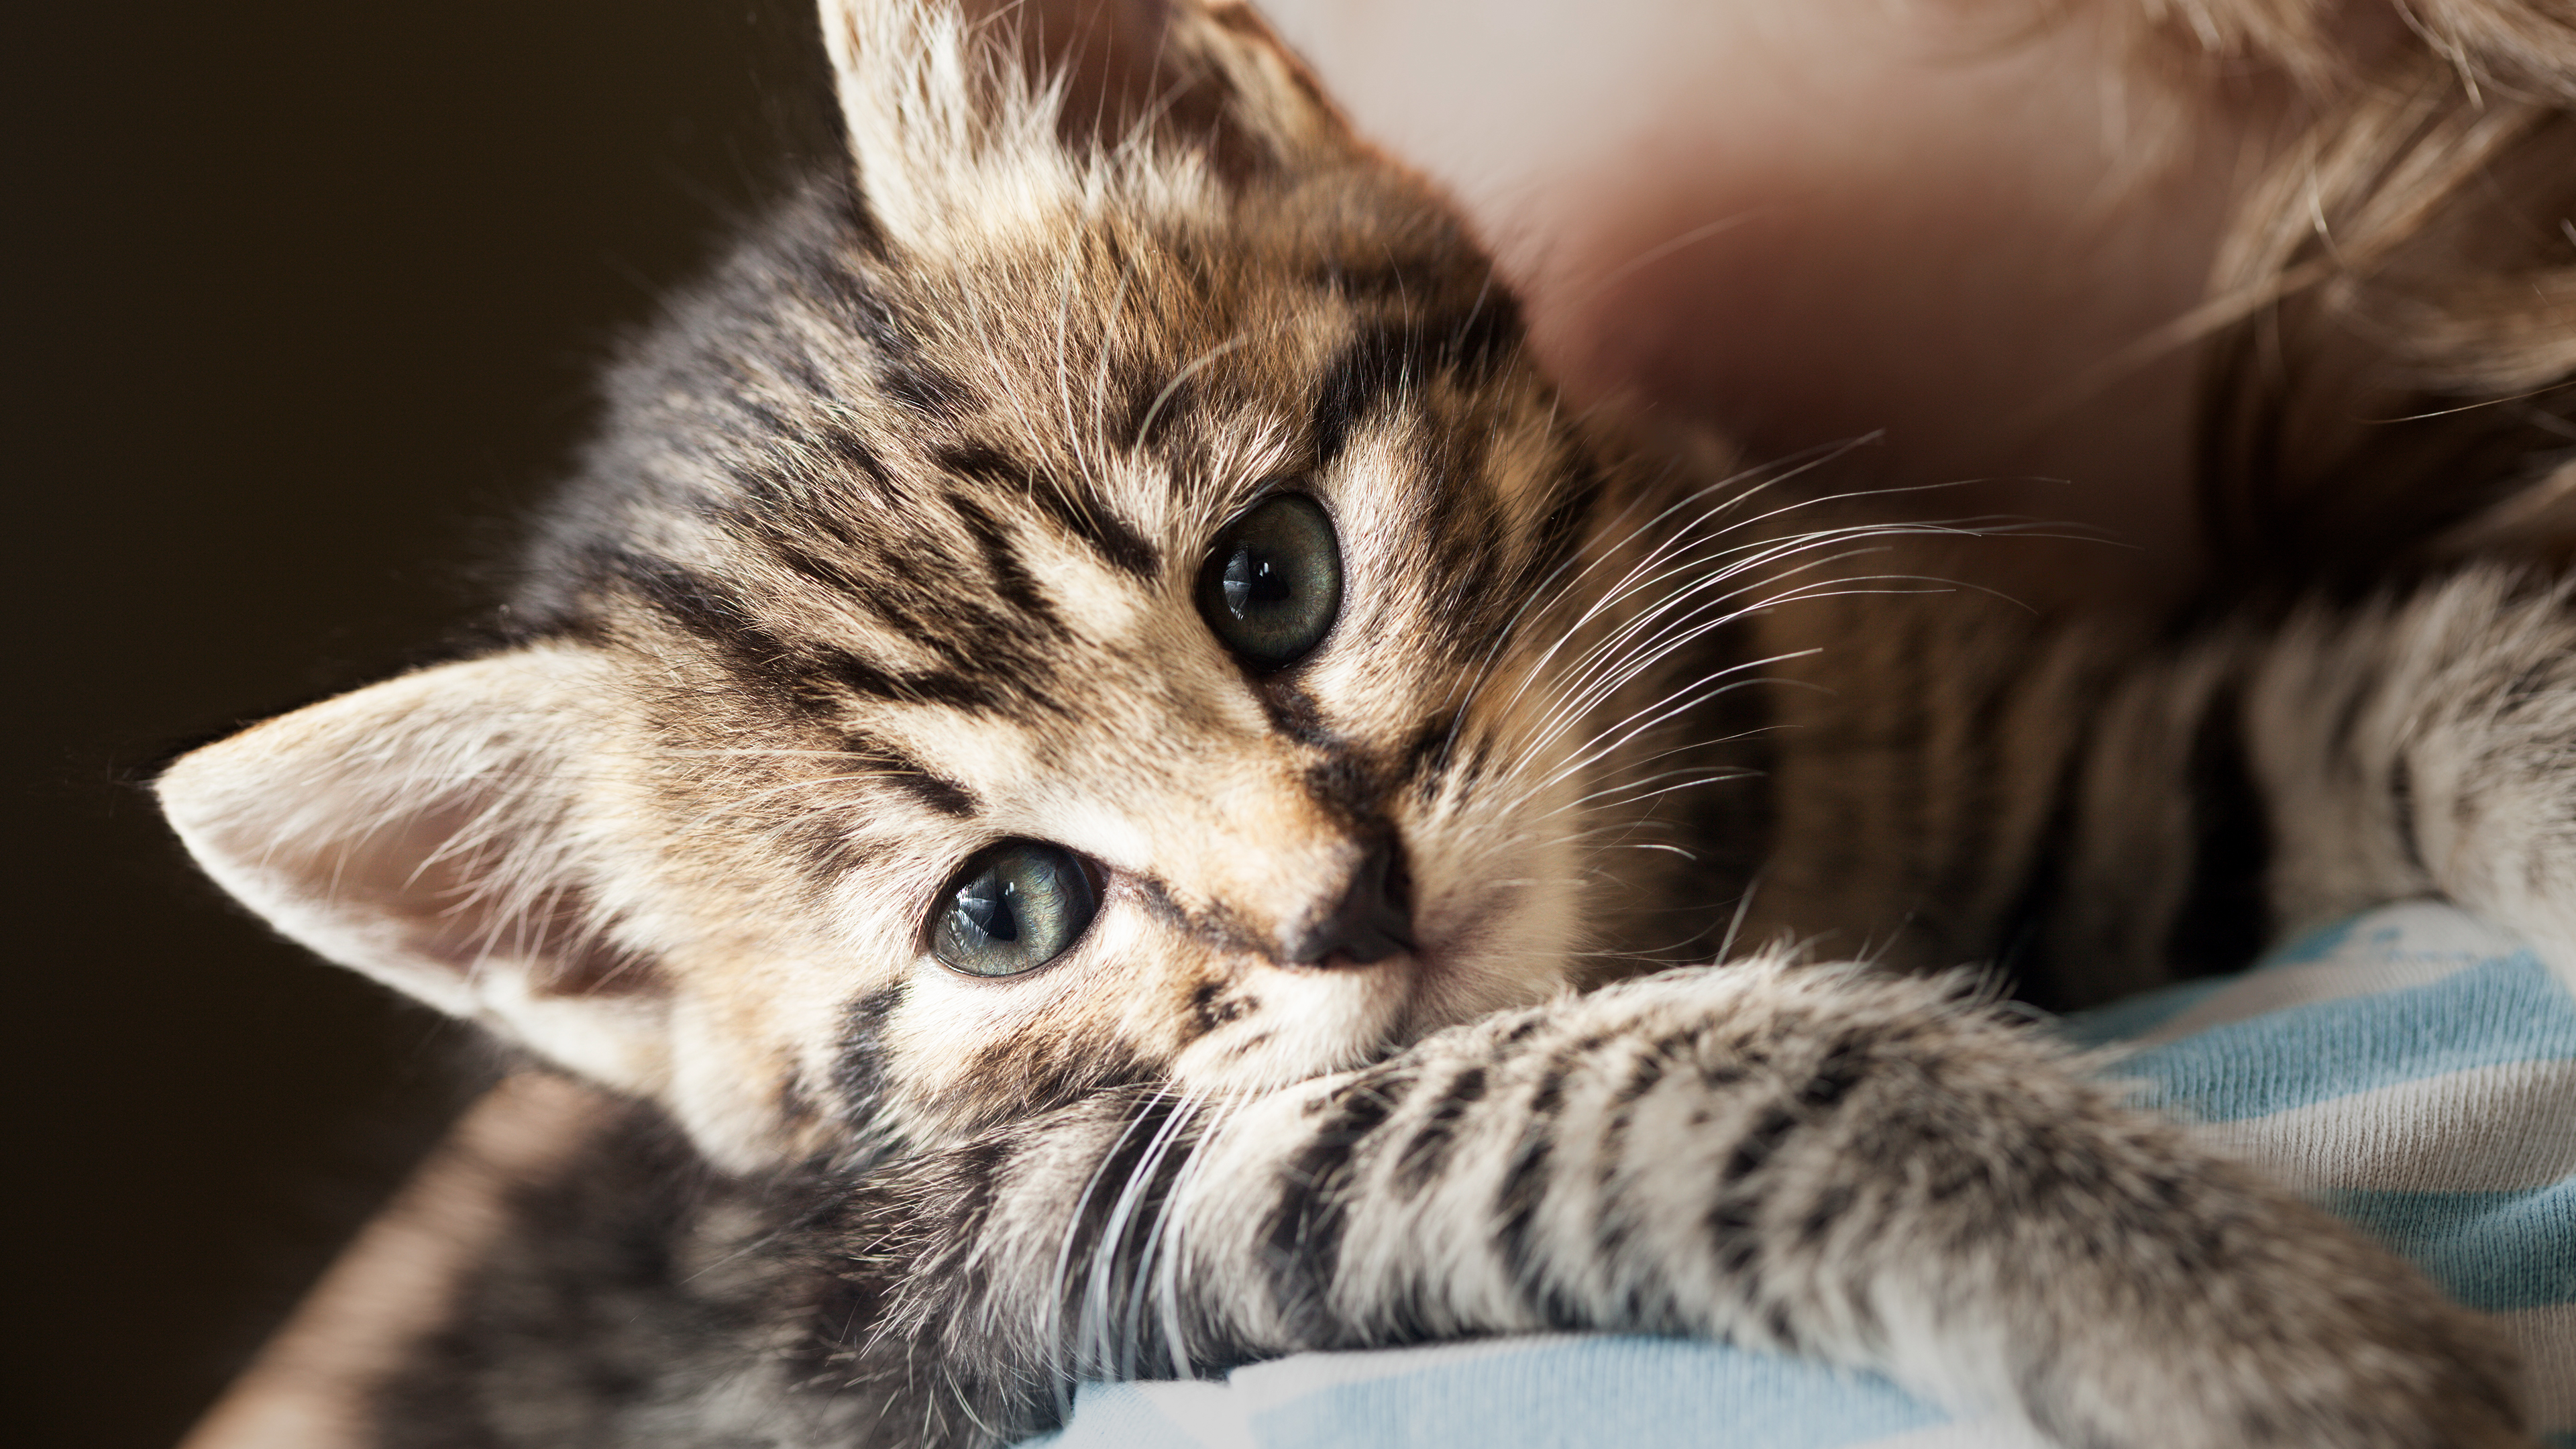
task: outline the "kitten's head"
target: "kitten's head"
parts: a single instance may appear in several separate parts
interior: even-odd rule
[[[1299,65],[1243,7],[1175,4],[1135,49],[1079,44],[1070,80],[1038,38],[914,0],[826,0],[824,19],[855,167],[792,203],[620,371],[607,436],[538,550],[513,647],[402,677],[267,723],[180,760],[160,784],[170,819],[212,875],[298,940],[604,1081],[664,1100],[718,1157],[741,1164],[872,1140],[932,1141],[1117,1081],[1172,1079],[1202,1091],[1254,1087],[1361,1062],[1435,1027],[1564,988],[1587,942],[1594,720],[1635,705],[1568,581],[1627,566],[1593,537],[1627,473],[1566,419],[1524,358],[1513,305],[1447,208],[1352,136]]]

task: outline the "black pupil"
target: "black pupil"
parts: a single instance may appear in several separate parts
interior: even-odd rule
[[[1015,898],[1019,893],[1017,884],[988,871],[959,890],[956,899],[956,908],[966,926],[989,941],[1010,943],[1019,941],[1021,908]]]
[[[1249,546],[1238,549],[1227,558],[1223,573],[1222,590],[1228,610],[1240,620],[1257,609],[1270,609],[1291,598],[1295,591],[1273,559],[1257,554]]]
[[[1293,661],[1313,649],[1330,630],[1338,611],[1342,585],[1339,550],[1331,521],[1317,502],[1301,495],[1282,494],[1260,504],[1224,531],[1212,552],[1202,584],[1201,609],[1220,641],[1256,667],[1275,668]]]
[[[1014,975],[1047,963],[1078,939],[1096,912],[1097,903],[1090,877],[1066,851],[1037,842],[1017,842],[997,848],[970,862],[946,896],[933,933],[933,951],[945,964],[965,973],[989,976]]]

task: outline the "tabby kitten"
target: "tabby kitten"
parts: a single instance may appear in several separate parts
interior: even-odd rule
[[[2575,628],[2560,595],[2478,575],[2352,613],[2312,612],[2151,649],[1974,613],[1953,598],[1821,601],[1839,535],[1779,515],[1757,485],[1698,483],[1558,401],[1527,359],[1510,297],[1439,198],[1357,140],[1247,8],[1176,2],[1147,43],[1059,70],[1032,38],[927,0],[824,0],[854,175],[816,179],[615,375],[609,428],[540,540],[502,645],[276,719],[182,759],[159,785],[171,821],[210,874],[296,939],[666,1113],[727,1177],[677,1198],[644,1161],[648,1111],[604,1128],[543,1252],[493,1277],[474,1332],[376,1426],[383,1442],[995,1443],[1046,1424],[1073,1375],[1200,1372],[1283,1351],[1564,1326],[1711,1334],[1884,1371],[1947,1400],[2008,1404],[2069,1445],[2524,1445],[2507,1350],[2398,1261],[2085,1080],[2078,1064],[1942,983],[1756,958],[1571,992],[1714,952],[1760,868],[1753,929],[1845,930],[1901,965],[2020,953],[2073,997],[2221,961],[2274,925],[2432,891],[2565,946]],[[694,1269],[575,1332],[560,1316],[612,1286],[588,1254],[616,1219]],[[578,1372],[589,1334],[650,1345],[616,1374]],[[2250,817],[2266,895],[2230,896]]]

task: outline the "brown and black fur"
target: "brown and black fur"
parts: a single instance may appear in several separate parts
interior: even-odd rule
[[[2552,583],[2475,569],[2367,603],[2303,603],[2150,638],[1872,586],[1862,531],[1801,507],[1776,475],[1689,469],[1560,404],[1527,355],[1508,290],[1436,195],[1357,140],[1247,9],[1175,5],[1149,67],[1051,83],[1019,37],[910,0],[823,6],[856,168],[804,187],[616,373],[604,437],[538,542],[501,646],[276,720],[181,760],[161,785],[173,822],[212,874],[295,937],[641,1102],[587,1169],[530,1190],[527,1243],[501,1253],[380,1414],[386,1443],[993,1443],[1044,1425],[1078,1374],[1204,1372],[1265,1354],[1560,1326],[1710,1334],[1878,1369],[1945,1398],[2005,1405],[2070,1445],[2522,1445],[2506,1351],[2399,1263],[2114,1098],[1951,986],[1756,955],[1717,968],[1645,973],[1792,936],[1908,969],[2001,959],[2062,1001],[2239,964],[2278,930],[2382,900],[2440,893],[2525,931],[2562,967],[2576,963],[2574,623]],[[1292,666],[1249,669],[1212,636],[1191,600],[1217,532],[1280,488],[1314,496],[1338,529],[1347,585],[1333,633]],[[929,957],[923,920],[962,860],[1016,837],[1079,851],[1103,878],[1100,918],[1053,963],[1006,981],[965,977]],[[1384,962],[1300,950],[1334,906],[1383,862],[1412,944]]]

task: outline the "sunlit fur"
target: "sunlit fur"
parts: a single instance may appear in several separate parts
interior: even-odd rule
[[[1120,87],[1023,64],[1035,40],[911,1],[824,7],[856,174],[819,178],[753,234],[616,375],[603,440],[553,518],[510,619],[517,647],[289,717],[182,764],[163,787],[178,824],[217,875],[304,940],[614,1084],[664,1098],[729,1162],[939,1137],[1111,1083],[1175,1077],[1198,1088],[1272,1084],[1369,1059],[1438,1025],[1714,946],[1760,865],[1754,937],[1835,931],[1834,946],[1938,966],[2006,950],[2043,841],[2046,790],[1993,786],[2023,805],[1957,839],[1910,811],[1958,796],[1918,784],[1941,729],[1877,749],[1858,735],[1904,727],[1913,696],[2024,700],[2014,761],[1966,742],[1942,770],[2044,776],[2081,733],[2054,697],[2139,651],[2139,640],[2049,637],[2008,615],[1882,599],[1741,624],[1755,606],[1868,578],[1847,537],[1775,509],[1759,478],[1638,458],[1608,425],[1567,415],[1525,358],[1513,301],[1438,197],[1355,138],[1248,10],[1176,8],[1154,69]],[[1269,679],[1231,659],[1195,613],[1192,588],[1214,534],[1271,487],[1311,490],[1334,515],[1349,569],[1344,616],[1314,656]],[[1067,956],[1022,980],[968,980],[930,963],[923,924],[943,883],[979,847],[1018,835],[1058,842],[1106,868],[1105,910]],[[2366,77],[2416,62],[2283,0],[2263,5],[2139,7],[2139,54],[2245,56],[2296,77],[2320,115],[2394,95]],[[1400,841],[1423,949],[1364,971],[1286,967],[1279,944],[1329,903],[1367,842]],[[2435,245],[2427,205],[2486,149],[2452,163],[2292,161],[2250,201],[2229,256],[2293,254],[2257,236],[2284,187],[2379,197],[2390,242],[2334,250],[2337,267]],[[2538,85],[2564,34],[2510,6],[2461,4],[2426,20],[2459,79]],[[2327,278],[2241,259],[2243,305],[2269,317]],[[2154,979],[2145,966],[2091,969],[2069,998]],[[2487,381],[2520,389],[2553,375],[2545,347]],[[1778,675],[1814,686],[1735,710],[1736,692]],[[2191,851],[2145,852],[2187,895]]]
[[[1267,1086],[1370,1060],[1434,1027],[1567,990],[1582,963],[1642,944],[1604,929],[1669,868],[1602,864],[1666,787],[1713,773],[1672,741],[1723,668],[1700,641],[1753,587],[1692,538],[1749,485],[1648,505],[1654,471],[1560,407],[1523,356],[1515,305],[1444,206],[1350,137],[1246,12],[1182,13],[1168,54],[1224,82],[1226,145],[1141,124],[1102,148],[1059,140],[1061,89],[1034,86],[953,14],[891,5],[830,9],[861,188],[821,179],[752,237],[615,378],[605,439],[549,529],[512,616],[517,648],[325,705],[183,763],[164,790],[216,874],[320,947],[618,1085],[663,1097],[728,1162],[942,1137],[1118,1083],[1172,1078],[1196,1088]],[[1335,518],[1347,573],[1341,618],[1312,656],[1265,678],[1227,654],[1192,602],[1211,540],[1268,489],[1310,491]],[[1013,836],[1060,843],[1107,873],[1098,922],[1054,964],[1009,981],[963,977],[927,956],[925,921],[962,861]],[[1335,898],[1368,840],[1400,841],[1420,950],[1361,970],[1287,966],[1282,943]],[[306,791],[281,794],[249,762],[293,755]],[[1693,934],[1665,914],[1629,933],[1678,946]],[[1752,534],[1727,545],[1740,569],[1765,562]]]
[[[2164,96],[2173,139],[2221,116],[2266,136],[2229,209],[2204,303],[2144,347],[2200,346],[2204,363],[2200,486],[2204,525],[2230,574],[2326,579],[2349,590],[2473,557],[2516,557],[2560,567],[2576,557],[2576,480],[2568,402],[2576,370],[2576,12],[2552,0],[1979,0],[2040,14],[2094,17],[2114,39],[2104,84]]]
[[[186,757],[160,783],[172,822],[211,874],[294,938],[671,1114],[748,1196],[824,1188],[820,1202],[727,1213],[726,1271],[676,1294],[738,1293],[751,1344],[645,1321],[658,1353],[705,1356],[563,1413],[651,1411],[679,1443],[743,1414],[911,1415],[892,1442],[991,1440],[986,1410],[1036,1421],[1067,1371],[1205,1368],[1263,1352],[1553,1325],[1725,1333],[1996,1400],[2082,1444],[2290,1444],[2324,1423],[2375,1446],[2523,1443],[2493,1337],[2391,1259],[2138,1116],[1948,988],[1788,967],[1782,951],[1504,1017],[1646,967],[1790,939],[1907,968],[2005,960],[2032,989],[2071,1001],[2239,963],[2280,929],[2387,898],[2439,893],[2523,931],[2562,970],[2572,966],[2576,641],[2563,588],[2489,568],[2384,597],[2133,638],[1879,575],[1870,545],[1771,485],[1796,469],[1653,457],[1560,402],[1526,357],[1512,300],[1438,198],[1354,138],[1248,10],[1176,4],[1153,67],[1097,86],[1027,60],[1032,39],[917,0],[823,6],[855,173],[818,178],[752,234],[613,376],[603,437],[534,548],[500,646],[276,719]],[[1343,610],[1312,654],[1268,674],[1231,657],[1196,609],[1199,574],[1225,525],[1279,488],[1317,498],[1341,540]],[[1004,980],[949,970],[928,949],[941,892],[982,849],[1022,837],[1074,850],[1102,872],[1099,918],[1051,964]],[[1391,841],[1416,947],[1385,960],[1296,964],[1294,944]],[[848,1372],[790,1408],[782,1343]],[[1466,1135],[1481,1146],[1407,1180],[1406,1157]],[[537,1316],[528,1337],[570,1362],[592,1346]],[[578,1273],[591,1258],[537,1253],[527,1274]]]

